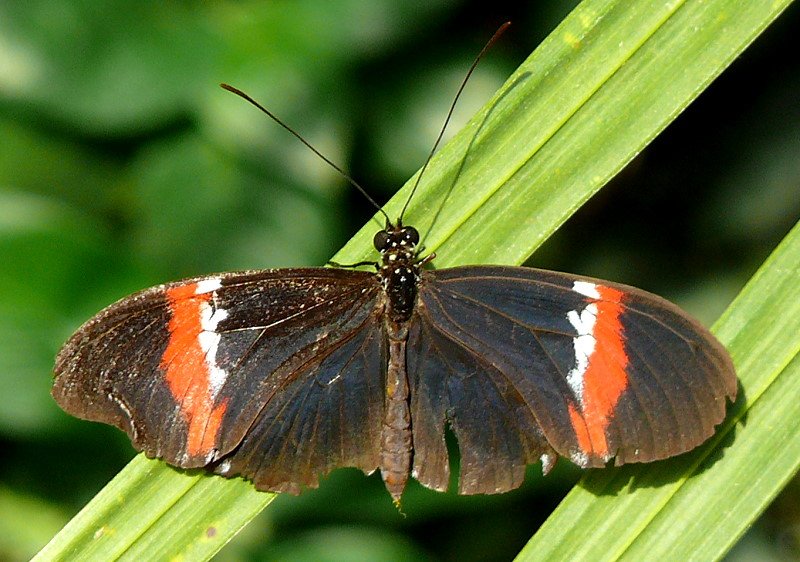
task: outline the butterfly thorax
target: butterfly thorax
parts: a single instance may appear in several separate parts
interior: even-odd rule
[[[378,274],[388,298],[388,315],[391,322],[402,323],[408,321],[412,314],[417,294],[417,287],[419,279],[419,265],[417,257],[416,245],[419,240],[419,233],[412,227],[404,227],[399,224],[377,232],[374,238],[375,248],[381,253],[382,263]]]

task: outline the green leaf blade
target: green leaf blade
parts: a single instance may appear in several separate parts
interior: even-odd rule
[[[209,477],[201,471],[180,471],[140,454],[135,457],[116,477],[37,554],[35,560],[77,559],[86,560],[135,560],[165,558],[186,555],[188,559],[209,558],[221,548],[248,522],[275,498],[275,494],[257,493],[249,483],[239,479],[231,480]]]
[[[224,485],[218,485],[217,478],[201,477],[167,510],[143,532],[139,539],[128,548],[120,560],[138,561],[148,559],[175,559],[194,560],[208,558],[218,551],[245,525],[275,499],[276,494],[264,493],[255,493],[251,484],[240,479],[226,480]],[[165,540],[165,529],[171,529],[169,540]]]

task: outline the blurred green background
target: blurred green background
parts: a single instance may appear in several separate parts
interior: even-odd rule
[[[130,0],[38,0],[0,4],[0,560],[29,558],[135,454],[122,432],[66,417],[49,397],[53,356],[72,331],[102,307],[134,290],[184,276],[234,269],[323,264],[373,212],[363,198],[298,142],[217,84],[226,81],[245,90],[284,119],[383,202],[422,164],[468,64],[500,22],[510,18],[515,24],[481,64],[458,107],[450,132],[455,132],[577,2],[562,0],[527,2],[408,1],[138,2]],[[679,118],[533,257],[530,264],[609,278],[640,286],[676,301],[710,325],[800,216],[800,13],[795,4]],[[547,480],[532,466],[525,488],[499,497],[463,498],[410,486],[404,500],[405,518],[396,512],[376,475],[369,478],[349,469],[335,472],[318,490],[279,499],[217,556],[221,560],[479,560],[512,558],[580,474],[564,461]],[[793,482],[729,556],[730,560],[784,560],[800,558],[800,483]]]

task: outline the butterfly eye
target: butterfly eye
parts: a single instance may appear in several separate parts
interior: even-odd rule
[[[404,238],[412,244],[417,244],[419,241],[419,234],[417,230],[413,227],[405,227]]]
[[[373,244],[376,250],[381,251],[385,250],[388,246],[390,237],[386,230],[382,230],[377,232],[374,236],[373,240]]]

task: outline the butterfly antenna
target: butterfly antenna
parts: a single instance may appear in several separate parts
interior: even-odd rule
[[[225,83],[219,85],[224,89],[235,94],[249,102],[260,110],[275,122],[295,137],[309,149],[334,169],[347,181],[354,187],[384,216],[388,224],[391,224],[389,217],[381,207],[367,192],[364,188],[338,166],[308,142],[297,132],[285,123],[275,115],[247,94],[235,87]]]
[[[438,147],[442,139],[446,129],[452,116],[456,105],[469,79],[480,61],[486,53],[512,23],[508,21],[501,25],[485,45],[476,57],[465,76],[452,102],[443,125],[435,142],[417,177],[417,178],[399,216],[398,223],[402,224],[404,214],[420,183],[421,179]]]

